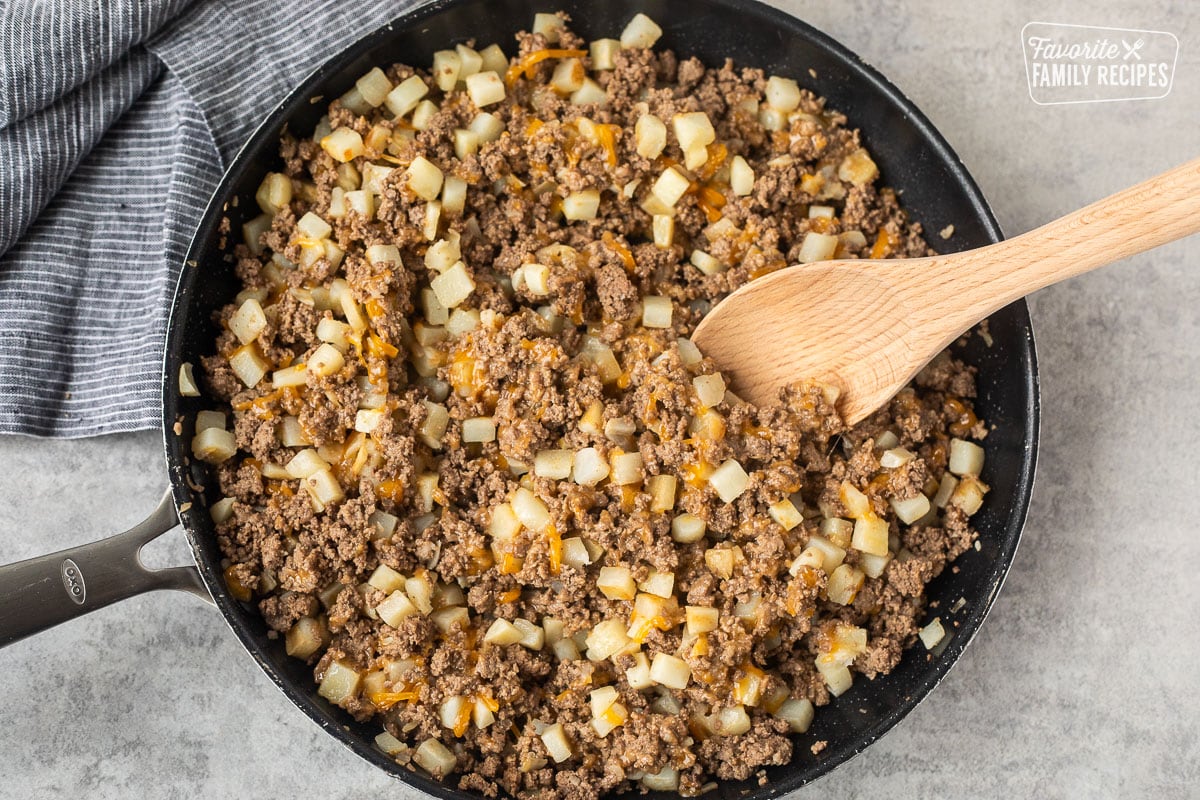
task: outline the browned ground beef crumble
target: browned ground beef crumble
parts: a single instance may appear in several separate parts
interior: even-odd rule
[[[207,391],[232,407],[237,454],[211,456],[225,500],[214,509],[229,586],[310,662],[324,692],[359,720],[375,718],[389,734],[380,743],[404,764],[430,739],[449,750],[459,786],[490,796],[587,798],[634,787],[644,775],[695,794],[712,779],[742,779],[794,757],[788,721],[775,714],[832,699],[818,659],[868,678],[891,671],[918,633],[926,583],[973,543],[970,501],[954,494],[910,525],[899,523],[891,502],[935,495],[944,482],[951,440],[985,435],[971,408],[973,370],[943,355],[874,417],[847,430],[824,387],[801,382],[780,392],[777,405],[754,408],[731,395],[702,409],[692,379],[715,371],[683,342],[711,304],[746,281],[795,261],[809,232],[838,236],[837,256],[919,256],[931,252],[890,189],[883,189],[847,120],[806,90],[783,130],[768,131],[751,108],[763,99],[767,79],[757,69],[711,68],[667,51],[621,49],[611,70],[584,68],[605,92],[606,103],[573,104],[547,85],[562,57],[547,59],[516,76],[503,102],[485,108],[503,123],[504,133],[459,159],[454,136],[480,112],[462,88],[443,94],[424,71],[396,64],[385,71],[390,85],[421,75],[437,108],[418,130],[383,107],[351,110],[362,98],[332,102],[323,133],[349,127],[365,142],[362,153],[342,164],[312,138],[282,137],[286,200],[268,209],[269,231],[236,248],[243,295],[219,313],[225,329],[202,368]],[[649,112],[670,125],[676,113],[705,112],[717,133],[704,165],[690,171],[673,134],[654,159],[636,153],[635,122]],[[634,480],[585,483],[527,473],[539,451],[596,449],[607,462],[634,453]],[[461,330],[430,299],[429,239],[454,241],[475,289],[456,311]],[[406,169],[419,155],[467,185],[466,206],[427,225],[427,203],[408,186]],[[644,204],[658,175],[673,164],[689,179],[668,247],[657,246]],[[601,567],[627,567],[634,582],[674,575],[664,598],[642,589],[638,600],[612,598],[596,588]],[[641,657],[678,656],[689,670],[685,688],[630,686]],[[329,498],[283,469],[300,451],[318,452],[344,497]],[[509,513],[523,489],[548,512],[550,523],[499,535],[497,515]],[[873,560],[849,544],[851,517],[886,521],[887,553]],[[335,343],[345,362],[325,376],[314,369],[320,320],[350,322]],[[360,187],[372,164],[386,168],[371,215],[331,209]],[[749,475],[744,491],[726,503],[707,478],[731,459]],[[234,314],[247,299],[265,309],[265,323],[245,346],[230,328]],[[520,35],[516,60],[547,48],[588,49],[565,28],[552,45],[542,33]],[[562,202],[571,192],[601,191],[595,219],[565,221]],[[833,560],[803,556],[822,530],[849,585],[830,598]],[[635,638],[612,656],[588,635],[606,619]],[[249,389],[230,365],[238,352],[260,357],[268,374]],[[671,298],[671,328],[642,325],[645,296]],[[730,188],[729,164],[737,155],[754,170],[753,191],[740,197]],[[498,619],[522,622],[523,643],[496,644],[484,638]],[[592,691],[613,688],[610,732],[593,725]],[[691,542],[672,538],[673,518],[685,513],[704,521],[704,536]],[[309,211],[330,224],[333,250],[296,227]],[[463,442],[465,419],[492,418],[494,441]],[[389,625],[376,610],[396,589],[412,602]],[[685,624],[685,606],[718,610],[715,629]],[[550,267],[545,292],[514,270],[532,262]],[[559,762],[541,734],[556,724],[571,749]],[[301,384],[277,388],[271,371],[302,364]],[[723,266],[707,275],[690,260],[701,249]],[[395,245],[399,261],[365,257],[371,245]],[[884,450],[915,456],[891,468],[880,466]],[[671,486],[665,511],[651,495]],[[809,216],[812,206],[833,208],[833,216]]]

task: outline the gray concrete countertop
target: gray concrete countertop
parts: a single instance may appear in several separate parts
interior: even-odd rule
[[[1200,240],[1194,237],[1039,293],[1031,301],[1041,360],[1044,416],[1039,474],[1025,537],[1005,587],[980,634],[942,686],[887,737],[798,797],[1194,797],[1200,790],[1200,638],[1199,539],[1195,517],[1200,446]],[[1138,4],[1109,0],[971,4],[935,1],[786,2],[778,4],[835,37],[883,71],[927,113],[961,155],[1011,236],[1198,154],[1196,115],[1200,105],[1200,15],[1185,4]],[[340,747],[279,695],[230,634],[220,616],[191,596],[158,593],[115,606],[0,651],[0,798],[419,797]],[[166,484],[157,432],[72,442],[0,438],[0,563],[26,558],[123,529],[149,512]],[[1162,100],[1038,107],[1030,99],[1018,33],[1031,20],[1171,31],[1182,43],[1172,92]],[[181,536],[153,546],[158,565],[187,559]]]

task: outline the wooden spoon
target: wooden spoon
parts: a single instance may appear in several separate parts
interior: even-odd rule
[[[775,401],[778,387],[804,377],[825,381],[840,390],[838,408],[849,425],[860,421],[893,397],[939,352],[989,314],[1035,290],[1200,231],[1200,159],[1195,159],[1039,228],[1009,240],[970,251],[905,260],[836,260],[788,267],[744,285],[721,302],[703,319],[692,339],[732,380],[732,389],[743,398],[760,405]]]

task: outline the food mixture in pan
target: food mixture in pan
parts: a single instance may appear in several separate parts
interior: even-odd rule
[[[973,370],[944,355],[884,409],[853,429],[841,423],[831,388],[798,381],[767,408],[743,403],[687,337],[707,310],[737,286],[791,263],[850,257],[920,256],[931,252],[842,115],[791,79],[651,50],[661,30],[639,14],[617,39],[583,42],[560,16],[546,14],[512,48],[459,46],[436,53],[428,70],[399,65],[372,70],[330,107],[316,131],[284,134],[281,172],[267,174],[256,198],[264,213],[246,225],[236,264],[245,289],[218,315],[223,331],[198,376],[222,407],[197,416],[193,453],[214,465],[223,498],[212,506],[232,594],[257,607],[290,654],[311,664],[320,694],[357,719],[379,722],[378,747],[400,762],[488,796],[587,798],[637,787],[701,794],[719,779],[744,779],[823,747],[806,732],[817,706],[894,667],[919,635],[932,648],[944,631],[924,617],[924,586],[975,541],[969,518],[982,504],[983,423],[972,413]]]

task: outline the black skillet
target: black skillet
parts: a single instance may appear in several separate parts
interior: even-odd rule
[[[896,88],[844,47],[796,19],[751,0],[660,0],[595,3],[588,0],[440,0],[405,14],[332,58],[291,93],[267,118],[231,164],[200,222],[180,277],[168,331],[163,373],[163,425],[171,491],[151,517],[132,531],[90,545],[0,568],[0,645],[129,596],[154,589],[181,589],[211,598],[252,657],[289,698],[328,733],[383,770],[439,798],[471,796],[398,766],[372,745],[378,724],[359,724],[317,696],[310,667],[286,656],[280,640],[267,638],[265,624],[255,609],[232,598],[222,578],[221,557],[206,506],[215,496],[206,468],[188,460],[192,418],[212,401],[180,396],[177,381],[180,366],[210,352],[216,335],[210,313],[231,299],[238,287],[217,227],[227,213],[235,229],[256,210],[253,196],[265,172],[278,167],[277,140],[283,126],[302,134],[312,131],[324,107],[309,100],[341,96],[371,66],[398,61],[426,66],[435,50],[474,37],[481,45],[497,41],[512,55],[514,33],[530,25],[534,11],[567,10],[575,30],[589,39],[616,36],[633,14],[643,10],[665,29],[659,44],[717,65],[726,59],[795,77],[849,117],[881,167],[883,182],[902,191],[903,204],[931,232],[953,224],[955,233],[948,243],[933,237],[933,245],[949,250],[975,248],[1001,239],[1000,230],[977,186],[932,124]],[[799,737],[792,763],[767,770],[767,784],[725,782],[716,794],[730,798],[770,798],[798,788],[859,753],[897,723],[943,678],[983,622],[1011,562],[1027,512],[1036,457],[1039,416],[1037,369],[1028,309],[1022,300],[990,317],[991,345],[974,335],[959,349],[962,357],[978,367],[978,412],[991,426],[984,479],[993,489],[974,521],[980,532],[980,550],[969,551],[929,587],[929,597],[949,632],[948,642],[929,655],[918,644],[891,674],[870,681],[862,679],[831,705],[819,709],[810,731]],[[177,510],[197,566],[149,572],[136,560],[139,547],[177,524]],[[828,743],[815,757],[809,747],[818,740]]]

